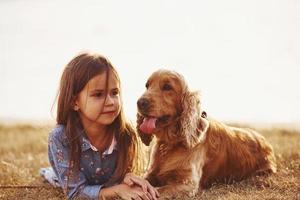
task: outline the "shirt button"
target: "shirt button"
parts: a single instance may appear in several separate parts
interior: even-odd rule
[[[94,161],[90,162],[90,166],[93,167],[94,166],[94,162],[92,162]]]
[[[95,174],[96,173],[98,175],[100,175],[102,170],[101,168],[96,168]]]

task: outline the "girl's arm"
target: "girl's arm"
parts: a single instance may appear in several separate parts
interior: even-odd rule
[[[132,186],[136,185],[141,187],[144,192],[147,193],[147,192],[151,194],[152,198],[155,199],[160,196],[156,188],[151,185],[148,181],[132,173],[127,173],[124,178],[123,183],[128,184],[126,185]]]
[[[122,184],[121,184],[113,186],[106,188],[101,189],[99,196],[99,199],[101,200],[108,199],[116,197],[119,197],[125,200],[139,199],[144,200],[155,200],[158,198],[153,198],[149,192],[144,192],[140,186],[130,186],[124,183]]]
[[[67,194],[68,198],[72,199],[76,196],[81,197],[92,199],[98,199],[99,193],[103,185],[88,185],[84,173],[77,169],[75,169],[69,172],[69,149],[63,144],[62,140],[63,130],[61,127],[57,127],[50,133],[48,143],[48,154],[50,163],[58,178],[60,186],[63,188],[65,194]]]
[[[123,199],[135,199],[150,200],[154,199],[149,192],[144,192],[140,186],[129,186],[128,184],[124,183],[105,188],[103,185],[88,185],[84,173],[77,169],[73,170],[69,172],[69,155],[68,148],[62,141],[63,129],[57,128],[50,133],[48,143],[49,141],[48,150],[49,160],[52,167],[58,177],[59,183],[62,188],[67,195],[69,199],[73,199],[75,197],[81,197],[91,199],[106,199],[112,197],[120,197]]]

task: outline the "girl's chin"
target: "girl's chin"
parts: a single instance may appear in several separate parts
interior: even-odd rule
[[[113,121],[117,118],[113,115],[109,116],[111,117],[107,117],[103,118],[105,117],[101,117],[95,121],[98,123],[104,125],[111,125],[109,124],[113,123]]]

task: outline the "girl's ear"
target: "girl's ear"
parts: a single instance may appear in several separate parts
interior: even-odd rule
[[[147,146],[149,146],[151,141],[152,141],[153,137],[153,135],[152,134],[148,134],[141,132],[140,128],[139,128],[143,121],[143,117],[139,114],[137,114],[137,126],[136,128],[139,135],[143,143]]]
[[[72,108],[76,111],[80,110],[78,109],[80,108],[76,105]]]
[[[78,111],[79,109],[79,104],[77,99],[75,99],[73,103],[73,110]]]

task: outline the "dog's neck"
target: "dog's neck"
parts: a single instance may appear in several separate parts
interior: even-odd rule
[[[199,143],[204,141],[206,137],[206,131],[208,130],[209,124],[208,120],[206,118],[206,113],[202,113],[202,115],[198,120],[198,126],[194,129],[189,131],[193,131],[193,133],[189,132],[186,134],[192,134],[193,136],[194,137],[189,137],[181,132],[179,120],[176,121],[176,123],[172,123],[167,126],[163,127],[160,128],[154,135],[155,135],[157,139],[157,143],[166,145],[170,148],[181,146],[187,148],[191,148]],[[187,142],[187,138],[191,141],[193,145],[188,145]]]
[[[184,146],[184,138],[182,138],[181,139],[179,130],[180,131],[178,123],[173,123],[168,126],[160,129],[155,133],[155,135],[157,140],[157,144],[159,145],[168,146],[168,149],[176,148],[179,146],[185,147]]]

